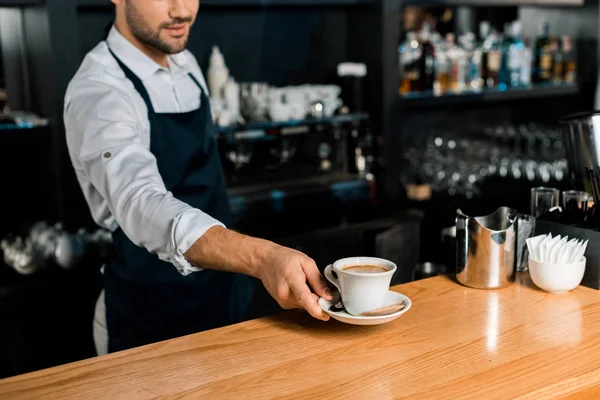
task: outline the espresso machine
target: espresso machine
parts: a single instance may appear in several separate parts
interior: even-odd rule
[[[240,129],[220,129],[219,146],[228,187],[236,187],[269,183],[283,183],[287,181],[348,174],[358,174],[365,175],[369,166],[359,156],[370,152],[370,135],[367,116],[363,114],[357,114],[323,119],[317,119],[291,123],[256,123],[247,125]]]
[[[587,191],[589,193],[593,193],[591,180],[585,168],[590,167],[595,168],[600,166],[600,111],[594,111],[592,112],[585,112],[567,115],[561,118],[560,122],[563,129],[565,143],[569,165],[569,175],[573,186],[578,189]]]
[[[231,206],[237,228],[263,235],[285,233],[299,229],[313,229],[306,224],[334,224],[341,217],[340,212],[349,212],[348,208],[367,205],[373,194],[374,176],[372,169],[374,162],[373,138],[367,114],[360,113],[282,122],[257,122],[218,129],[219,149],[227,182]],[[310,218],[303,217],[310,212]]]

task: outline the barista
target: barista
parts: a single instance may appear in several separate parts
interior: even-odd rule
[[[329,319],[316,302],[320,296],[331,300],[331,295],[313,260],[300,252],[233,231],[224,178],[219,158],[205,80],[195,58],[185,47],[199,8],[199,0],[113,0],[117,17],[108,37],[88,53],[66,92],[64,117],[69,153],[80,184],[96,224],[112,231],[114,242],[112,255],[104,270],[104,290],[98,301],[95,323],[95,340],[99,353],[122,350],[237,322],[242,319],[252,294],[250,276],[260,279],[267,290],[284,309],[305,308],[315,319]]]

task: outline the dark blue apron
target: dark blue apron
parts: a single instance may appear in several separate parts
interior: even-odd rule
[[[119,228],[113,235],[114,245],[111,257],[105,268],[105,298],[110,352],[118,351],[226,325],[241,321],[252,296],[253,281],[245,276],[210,270],[206,270],[183,276],[169,263],[160,260],[157,255],[134,245]],[[211,116],[209,100],[201,86],[193,76],[189,75],[201,91],[201,107],[197,110],[185,113],[155,113],[149,95],[141,80],[110,51],[127,77],[131,81],[147,106],[150,125],[150,149],[156,158],[159,170],[167,189],[178,199],[205,212],[231,228],[232,222],[224,176],[217,148],[216,133]]]

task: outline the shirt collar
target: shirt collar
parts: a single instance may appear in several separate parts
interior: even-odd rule
[[[132,72],[142,80],[144,80],[159,71],[165,71],[169,72],[169,69],[163,67],[157,63],[139,49],[128,40],[113,26],[111,29],[106,41],[110,49]],[[187,58],[182,52],[169,56],[169,63],[172,74],[176,76],[182,75],[188,73],[187,66],[188,68]]]

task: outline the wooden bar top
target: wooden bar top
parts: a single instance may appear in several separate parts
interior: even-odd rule
[[[600,398],[600,292],[583,287],[562,295],[549,294],[534,288],[525,273],[511,287],[500,290],[477,290],[462,286],[449,277],[438,277],[399,286],[393,289],[410,296],[413,307],[398,319],[386,325],[367,327],[345,325],[332,320],[326,323],[313,320],[302,312],[290,312],[274,317],[266,318],[6,379],[0,381],[0,399],[142,399],[158,397],[184,399],[246,398],[375,399],[401,398],[440,399],[474,398],[493,399]]]

